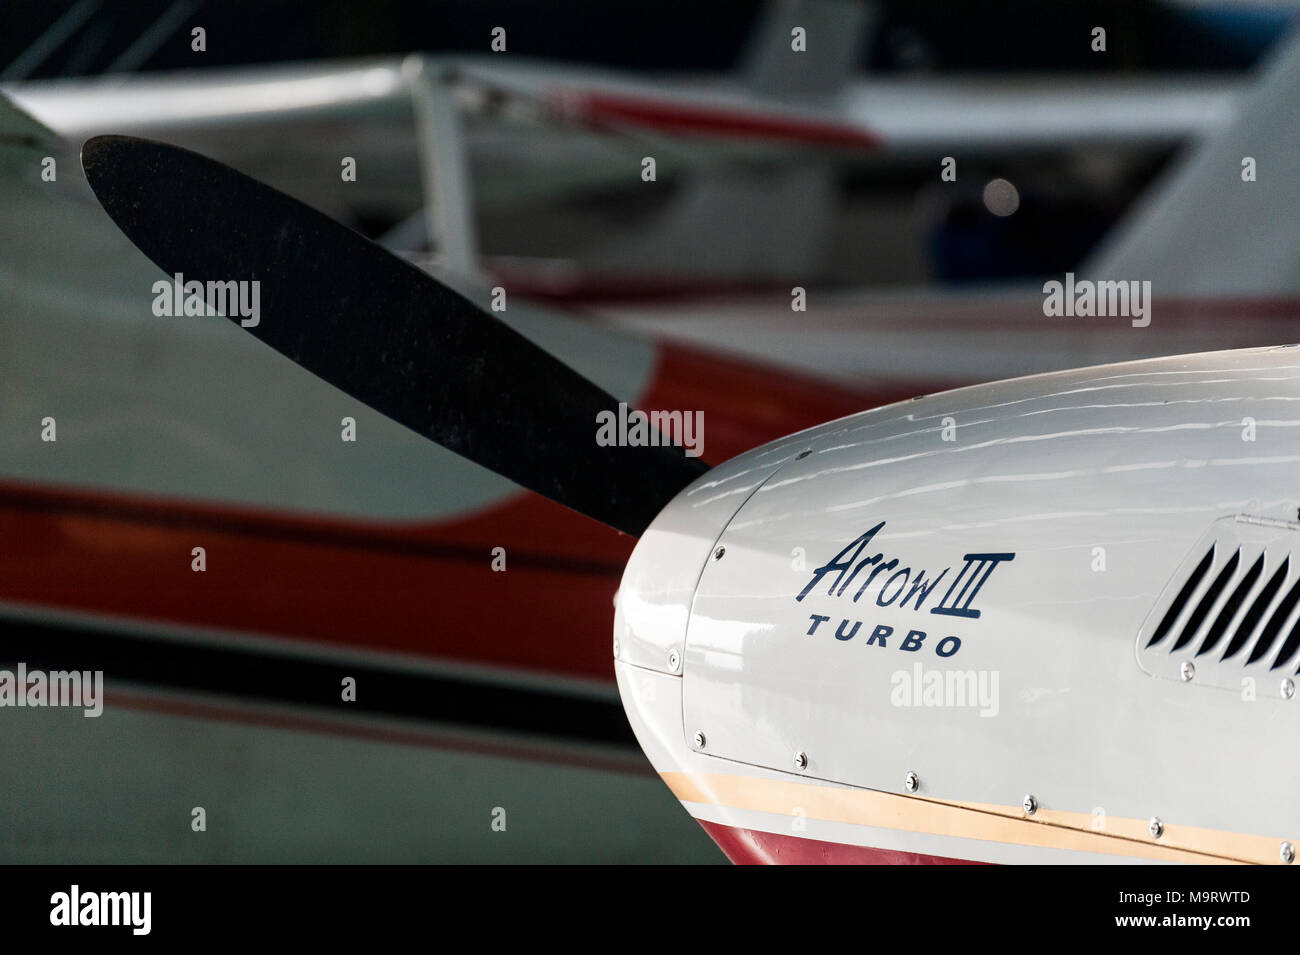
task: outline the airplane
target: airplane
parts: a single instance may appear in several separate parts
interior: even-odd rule
[[[651,775],[621,712],[606,652],[605,617],[633,540],[594,522],[571,523],[560,508],[418,439],[296,369],[279,367],[223,325],[153,314],[155,273],[94,203],[67,143],[18,109],[0,101],[0,215],[0,312],[3,316],[0,512],[0,662],[105,671],[109,704],[96,721],[54,710],[5,709],[10,732],[0,735],[0,856],[9,861],[716,861],[722,858]],[[703,412],[703,453],[721,458],[773,436],[903,394],[888,388],[845,388],[631,337],[512,299],[500,316],[635,407]],[[487,304],[491,289],[448,275],[465,292]],[[190,828],[190,812],[201,806],[213,821],[203,835]],[[71,775],[33,772],[54,752]],[[357,681],[355,700],[340,699],[342,679]],[[506,829],[491,829],[496,807],[509,814]],[[195,547],[204,548],[206,569],[194,571]]]
[[[1300,349],[1284,346],[1170,357],[1034,376],[911,399],[800,431],[708,468],[679,444],[602,446],[592,429],[617,399],[432,277],[301,203],[210,159],[164,143],[106,135],[86,142],[81,159],[92,190],[116,225],[162,272],[214,280],[261,275],[263,316],[247,335],[402,426],[573,510],[639,537],[615,599],[612,650],[620,695],[639,742],[661,778],[732,860],[740,862],[1182,862],[1293,863],[1299,824],[1291,799],[1300,771],[1290,759],[1300,650],[1300,506],[1294,486],[1293,405],[1300,397]]]
[[[734,289],[739,284],[810,277],[833,234],[837,171],[847,163],[932,169],[943,156],[960,156],[964,177],[991,163],[1101,149],[1110,165],[1142,165],[1189,138],[1213,133],[1229,122],[1253,81],[1173,74],[1148,81],[1125,76],[917,78],[855,75],[857,52],[880,18],[874,4],[817,2],[767,4],[734,74],[641,77],[615,70],[535,60],[512,53],[461,54],[36,81],[2,87],[17,105],[72,141],[104,132],[123,132],[169,141],[218,157],[341,218],[361,212],[408,216],[411,196],[425,192],[424,209],[411,220],[449,267],[463,271],[485,267],[517,292],[564,296]],[[518,217],[521,203],[630,188],[626,170],[648,155],[657,158],[660,177],[680,187],[657,214],[567,255],[479,254],[473,209]],[[344,191],[324,156],[353,156],[362,172]],[[790,49],[795,26],[813,36],[815,55],[800,56]],[[1061,162],[1059,188],[1085,189],[1074,163]]]
[[[792,321],[790,287],[806,286],[823,256],[834,205],[834,164],[863,156],[932,164],[945,154],[971,158],[1088,146],[1143,154],[1222,135],[1268,72],[1234,81],[1097,79],[1036,84],[1023,78],[953,84],[931,79],[853,78],[850,38],[871,29],[869,4],[813,4],[771,8],[755,32],[751,53],[737,77],[649,78],[499,55],[420,56],[359,62],[35,82],[5,87],[16,103],[71,140],[113,130],[162,139],[213,155],[342,219],[366,208],[412,219],[417,243],[431,244],[430,265],[564,307],[580,299],[583,311],[616,328],[699,352],[768,365],[851,388],[866,379],[900,395],[1071,366],[1271,342],[1294,310],[1277,294],[1237,302],[1162,287],[1161,314],[1150,329],[1043,321],[1040,290],[1013,284],[960,290],[864,287],[811,289],[806,319]],[[486,254],[478,247],[475,209],[516,209],[531,196],[624,184],[647,149],[681,174],[685,187],[653,221],[601,240],[578,261]],[[786,95],[773,95],[773,83],[791,67],[787,39],[792,16],[837,39]],[[331,156],[356,156],[366,173],[342,189]],[[385,244],[402,248],[412,231],[400,226]],[[756,274],[765,276],[765,287],[745,287]]]
[[[1294,557],[1300,512],[1293,486],[1300,347],[1277,345],[1140,360],[1018,378],[927,396],[829,423],[726,462],[673,498],[647,530],[626,569],[615,621],[621,693],[643,746],[675,794],[736,862],[1152,862],[1294,864],[1297,828],[1293,800],[1294,697],[1300,666],[1300,582]],[[1286,217],[1300,165],[1290,146],[1300,122],[1300,44],[1293,36],[1266,66],[1259,89],[1228,128],[1187,153],[1079,271],[1082,282],[1142,277],[1183,311],[1226,323],[1253,316],[1274,322],[1279,341],[1292,340],[1296,303],[1295,229]],[[743,501],[722,503],[718,489],[735,487]]]
[[[603,848],[636,858],[670,857],[661,840],[638,838],[608,811],[579,826],[584,809],[622,802],[641,819],[657,819],[677,843],[664,806],[646,793],[642,779],[609,781],[609,768],[634,766],[625,752],[612,752],[609,705],[579,708],[581,719],[555,705],[557,672],[566,695],[606,702],[600,679],[609,664],[603,648],[586,636],[605,626],[601,586],[583,575],[594,569],[611,580],[627,555],[538,500],[512,503],[509,483],[488,484],[482,470],[453,471],[452,455],[419,454],[410,436],[397,429],[368,460],[390,466],[360,465],[334,454],[331,441],[292,444],[278,454],[278,469],[238,461],[254,449],[254,463],[277,460],[276,447],[338,397],[309,376],[290,377],[257,349],[245,349],[214,331],[181,333],[142,324],[126,302],[155,276],[126,262],[75,189],[36,181],[32,159],[52,150],[53,136],[16,113],[5,124],[6,140],[24,151],[11,157],[10,178],[29,180],[10,214],[46,223],[37,242],[9,244],[2,263],[13,279],[0,287],[6,313],[22,320],[22,353],[6,372],[17,401],[9,446],[21,450],[10,467],[27,470],[10,490],[10,539],[58,546],[13,550],[5,570],[9,648],[22,620],[30,647],[55,637],[75,653],[84,649],[89,636],[150,637],[152,644],[119,639],[137,668],[164,645],[172,672],[146,673],[149,689],[117,696],[137,713],[119,718],[137,720],[109,737],[90,738],[65,725],[56,745],[95,770],[103,789],[173,799],[202,776],[210,751],[224,745],[239,756],[227,772],[205,777],[204,786],[220,783],[225,802],[290,806],[294,759],[305,759],[316,779],[356,770],[362,779],[404,779],[411,793],[431,794],[429,781],[410,767],[448,777],[490,779],[543,800],[553,839],[545,849],[567,859]],[[380,656],[390,679],[394,668],[443,679],[418,685],[442,692],[455,687],[457,700],[494,699],[467,714],[448,709],[414,715],[454,722],[464,719],[479,729],[467,735],[395,731],[383,707],[344,720],[320,718],[320,700],[285,692],[294,679],[282,679],[269,694],[256,681],[227,682],[241,668],[224,666],[220,684],[194,682],[213,663],[211,652],[186,659],[173,651],[177,636],[208,652],[217,644],[230,653],[251,646],[274,650],[279,659],[257,658],[257,666],[285,676],[305,669],[302,652],[355,667]],[[865,396],[675,350],[660,367],[677,368],[669,395],[694,395],[709,421],[724,421],[724,444],[705,446],[714,461],[782,432],[911,394],[916,382]],[[459,659],[432,664],[413,651],[429,647],[429,629],[448,608],[425,606],[418,598],[420,568],[439,567],[440,592],[467,592],[481,580],[466,557],[494,546],[513,515],[532,545],[525,568],[539,593],[547,593],[548,566],[562,558],[570,575],[560,586],[579,595],[545,620],[546,640],[527,640],[530,625],[536,628],[539,600],[512,606],[510,601],[479,596],[437,638],[463,633]],[[197,849],[182,836],[159,839],[159,829],[137,807],[118,806],[124,832],[103,846],[104,827],[77,826],[72,845],[66,832],[47,835],[45,844],[7,845],[8,857],[48,858],[51,850],[118,857],[256,858],[245,831],[223,845]],[[420,800],[409,804],[389,794],[366,793],[394,817],[383,841],[360,846],[357,826],[323,823],[365,803],[360,798],[316,805],[320,818],[309,820],[319,842],[362,857],[417,858]],[[20,402],[73,388],[79,417],[97,402],[121,404],[105,408],[87,433],[98,434],[97,455],[36,463],[29,427],[40,415]],[[587,334],[554,316],[532,316],[519,324],[612,393],[634,397],[646,379],[606,380],[600,361],[583,352],[613,357],[617,366],[635,372],[637,349],[615,345],[607,330]],[[194,529],[234,533],[245,578],[225,578],[217,594],[167,573],[169,551],[188,555]],[[485,689],[516,691],[509,697],[517,713],[545,712],[562,731],[502,745],[497,702]],[[29,821],[50,833],[49,805],[40,813],[32,800],[41,790],[30,779],[7,779],[6,817]],[[471,507],[505,505],[495,510],[496,524],[399,527],[402,518],[456,514],[465,500],[448,493],[460,491]],[[292,857],[305,854],[301,830],[286,834],[283,815],[270,814],[260,852]],[[729,415],[704,404],[717,399],[699,391],[701,381],[719,392],[747,396],[780,390],[780,397]],[[475,820],[461,820],[444,792],[435,813],[456,823],[433,828],[464,831],[460,852],[481,859],[485,843],[474,836]],[[359,766],[347,743],[326,744],[326,734],[358,736],[358,723],[387,743]],[[217,402],[191,384],[215,376],[250,392],[242,405]],[[433,770],[409,746],[440,750],[473,747],[478,757],[470,774],[466,762],[440,755]],[[300,409],[292,430],[270,413],[255,386],[271,388],[270,407]],[[156,737],[181,768],[158,772],[155,744],[142,751],[139,740]],[[21,765],[40,751],[24,749],[23,736],[9,740],[8,766]],[[55,817],[72,818],[83,797],[60,792]],[[441,482],[437,502],[419,479],[424,467],[451,477]],[[356,561],[329,560],[334,547],[372,565],[358,586]],[[517,771],[544,752],[550,764],[530,776]],[[318,610],[304,644],[299,612]],[[358,419],[365,434],[386,426],[381,418]],[[562,631],[587,642],[580,648],[550,638]],[[764,422],[743,432],[738,418],[758,413]],[[518,640],[477,641],[482,634],[519,634]],[[334,405],[332,419],[357,410],[352,402]],[[283,606],[287,583],[301,596],[294,606]],[[484,599],[491,602],[490,631],[482,628]],[[153,845],[132,846],[131,833],[147,834]],[[603,569],[586,563],[593,554],[607,554]],[[446,574],[456,558],[465,558],[463,573]],[[129,408],[134,424],[123,428],[120,408]],[[157,463],[150,458],[160,442],[169,448]],[[171,694],[157,692],[157,683],[174,680]],[[373,549],[410,558],[376,559]],[[50,606],[66,606],[51,627]],[[159,799],[140,800],[156,816]],[[1277,323],[1247,333],[1272,335]],[[96,310],[115,317],[106,329]]]
[[[161,139],[213,155],[341,219],[361,208],[402,218],[414,209],[415,243],[432,242],[428,265],[563,308],[572,305],[617,329],[708,354],[781,367],[794,374],[852,388],[865,379],[900,395],[1097,362],[1273,342],[1282,316],[1278,300],[1215,303],[1198,294],[1162,295],[1160,317],[1140,334],[1118,322],[1104,327],[1043,320],[1039,288],[1011,283],[976,288],[810,287],[833,212],[832,163],[868,150],[847,132],[867,133],[867,121],[856,112],[837,114],[835,135],[816,133],[819,111],[747,93],[746,104],[711,103],[714,124],[669,124],[665,110],[703,94],[684,80],[668,84],[513,58],[413,56],[404,59],[29,83],[5,88],[17,104],[71,141],[112,130]],[[1263,80],[1253,77],[1229,87],[1163,80],[1151,87],[1107,79],[1037,87],[1025,82],[968,84],[958,101],[951,87],[930,80],[868,81],[873,109],[911,124],[889,129],[866,154],[937,158],[1077,147],[1085,141],[1145,151],[1220,134]],[[654,220],[602,241],[586,262],[485,254],[477,240],[476,209],[515,208],[532,195],[628,182],[646,149],[675,157],[687,184]],[[614,116],[579,116],[554,104],[632,96],[642,105],[620,120],[621,139],[607,133]],[[337,167],[319,157],[356,156],[365,174],[341,187]],[[553,119],[515,124],[491,120],[529,103]],[[792,317],[789,288],[810,285],[808,313]],[[1012,129],[1000,120],[972,128],[970,118],[990,111],[1009,121],[1016,116],[1033,128]],[[408,229],[399,226],[384,244],[409,249]],[[766,285],[749,289],[738,279],[762,273]],[[829,82],[854,89],[841,69]],[[754,69],[751,86],[772,72]],[[655,148],[671,132],[672,149]]]

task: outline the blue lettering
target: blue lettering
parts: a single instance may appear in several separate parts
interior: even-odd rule
[[[852,639],[856,634],[861,625],[861,621],[856,621],[853,626],[851,631],[846,635],[844,632],[844,627],[849,621],[845,618],[838,627],[835,635],[837,640],[846,641]]]
[[[920,648],[926,636],[926,632],[915,630],[910,630],[900,646],[902,650],[913,652]]]

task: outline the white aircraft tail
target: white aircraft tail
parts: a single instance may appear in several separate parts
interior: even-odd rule
[[[1155,296],[1250,296],[1300,293],[1300,227],[1296,215],[1300,199],[1300,31],[1294,31],[1281,42],[1262,67],[1260,85],[1244,99],[1236,116],[1224,129],[1190,145],[1168,174],[1133,208],[1078,272],[1096,279],[1150,280]]]
[[[854,73],[859,54],[877,17],[876,5],[862,0],[770,0],[761,13],[744,55],[741,71],[747,83],[755,92],[767,95],[793,94],[797,95],[830,94],[839,91]],[[806,50],[798,53],[792,48],[793,32],[797,27],[805,30]]]

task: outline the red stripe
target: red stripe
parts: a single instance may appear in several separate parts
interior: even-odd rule
[[[228,632],[296,638],[304,642],[612,681],[612,600],[634,539],[525,492],[490,509],[445,520],[383,521],[328,519],[169,498],[3,482],[0,493],[0,600],[168,624],[216,628]],[[704,457],[713,464],[775,437],[894,398],[892,393],[867,394],[677,348],[663,348],[652,385],[637,403],[644,408],[704,411]],[[192,573],[190,551],[195,545],[207,548],[207,572]],[[491,549],[500,545],[507,551],[507,572],[491,572]]]
[[[982,865],[987,863],[916,853],[823,841],[729,826],[699,819],[700,824],[733,863],[740,865],[775,864],[803,865],[816,864],[846,865]]]
[[[734,138],[777,140],[824,146],[874,149],[882,143],[879,136],[858,126],[829,121],[707,104],[690,104],[662,101],[612,93],[588,93],[566,92],[555,97],[557,108],[566,116],[587,123],[616,121],[671,132]]]

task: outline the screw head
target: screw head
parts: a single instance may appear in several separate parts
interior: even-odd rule
[[[916,792],[919,788],[919,778],[916,773],[912,771],[908,771],[905,776],[904,783],[904,787],[907,792],[912,793]]]
[[[1149,822],[1148,829],[1150,835],[1154,838],[1158,839],[1163,835],[1164,827],[1162,821],[1157,817],[1152,817]]]
[[[1281,843],[1279,855],[1281,860],[1284,864],[1290,864],[1294,861],[1295,855],[1295,850],[1293,844],[1287,840]]]
[[[795,460],[801,460],[805,458],[811,454],[811,449],[805,449],[796,455]]]
[[[721,559],[724,555],[726,551],[725,546],[718,546],[713,553],[713,558],[715,561]]]
[[[613,654],[616,659],[619,655],[620,651],[620,642],[616,637],[613,642]]]
[[[1288,700],[1294,697],[1296,688],[1294,680],[1289,677],[1282,679],[1280,690],[1282,698]]]
[[[1190,682],[1195,677],[1195,667],[1193,663],[1189,661],[1184,661],[1180,667],[1180,677],[1183,682]]]
[[[803,770],[807,768],[808,764],[808,758],[806,752],[800,751],[794,754],[793,762],[796,769]]]
[[[1031,794],[1026,794],[1022,801],[1022,808],[1027,815],[1032,815],[1037,811],[1038,805],[1036,798]]]
[[[694,747],[698,750],[704,750],[706,743],[706,738],[704,732],[696,730],[693,739]]]
[[[669,650],[667,657],[667,665],[670,672],[676,673],[680,668],[681,660],[679,651],[675,648]]]

